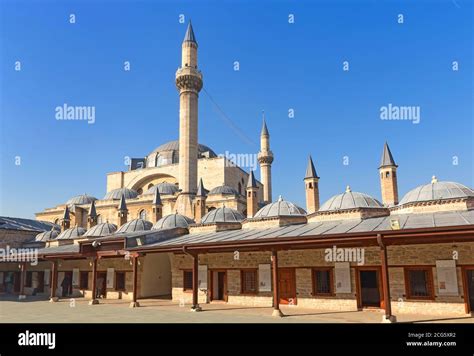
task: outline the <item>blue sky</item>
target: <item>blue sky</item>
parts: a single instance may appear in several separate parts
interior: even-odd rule
[[[86,192],[101,199],[106,192],[106,173],[125,169],[124,156],[142,157],[161,144],[178,137],[178,96],[174,83],[174,74],[180,63],[180,46],[187,25],[179,23],[180,14],[192,20],[199,47],[199,66],[204,76],[204,87],[223,111],[245,135],[245,139],[224,119],[206,93],[201,92],[199,114],[199,141],[211,147],[218,153],[257,153],[261,119],[261,109],[265,109],[275,160],[273,166],[273,193],[304,206],[304,176],[308,154],[312,154],[320,179],[321,202],[343,191],[346,185],[380,199],[380,189],[377,170],[384,142],[388,141],[399,168],[399,190],[401,195],[418,185],[428,183],[432,176],[473,186],[473,9],[470,1],[151,1],[0,1],[0,86],[1,147],[0,215],[30,217],[42,209],[63,203],[72,196]],[[55,119],[55,108],[64,104],[96,106],[96,122],[92,126],[83,121],[59,121]],[[421,111],[421,122],[380,120],[380,107],[390,104],[401,106],[419,106]],[[123,71],[123,61],[130,61],[131,71]],[[69,24],[69,14],[76,14],[76,24]],[[459,62],[459,71],[452,71],[453,60]],[[21,71],[15,71],[15,61],[21,61]],[[349,61],[349,71],[343,71],[343,61]],[[295,118],[288,118],[288,109],[294,109]],[[398,24],[398,14],[403,14],[404,24]],[[234,71],[234,61],[239,61],[240,71]],[[349,157],[349,165],[343,165],[343,156]],[[294,14],[294,24],[288,22],[289,14]],[[21,165],[15,165],[16,156],[21,157]]]

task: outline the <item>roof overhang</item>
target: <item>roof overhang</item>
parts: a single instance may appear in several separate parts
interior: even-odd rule
[[[237,250],[242,251],[282,249],[282,250],[322,248],[331,247],[335,245],[340,246],[362,246],[366,247],[375,246],[379,246],[378,238],[382,236],[385,246],[398,245],[428,244],[441,243],[470,242],[474,242],[474,225],[467,225],[463,226],[436,228],[425,228],[401,230],[393,230],[358,233],[351,233],[327,235],[323,237],[319,235],[301,237],[277,238],[272,238],[256,240],[234,241],[217,243],[189,244],[185,244],[187,251],[212,252],[229,252]],[[126,249],[130,251],[139,251],[143,253],[164,252],[175,252],[179,253],[183,251],[183,244],[172,246],[143,246]]]

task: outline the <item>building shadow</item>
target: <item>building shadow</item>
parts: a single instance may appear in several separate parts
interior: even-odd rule
[[[271,310],[271,307],[234,307],[214,308],[210,308],[210,309],[205,307],[205,304],[202,304],[203,308],[201,312],[223,311],[243,310],[249,310],[266,309]]]
[[[443,318],[427,319],[419,320],[415,320],[399,322],[400,323],[418,323],[437,322],[453,321],[468,320],[473,320],[474,323],[474,318],[471,316],[466,316],[464,317],[459,317]]]
[[[361,313],[363,312],[358,310],[342,311],[328,311],[324,312],[308,313],[289,314],[285,314],[283,309],[283,317],[286,318],[294,317],[309,316],[314,316],[329,315],[340,314],[357,313]]]

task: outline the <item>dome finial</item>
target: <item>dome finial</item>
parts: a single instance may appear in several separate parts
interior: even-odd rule
[[[278,201],[283,201],[282,195],[279,195]]]
[[[351,191],[351,189],[349,185],[347,185],[346,188],[346,193],[352,192]]]
[[[433,175],[431,180],[431,184],[437,183],[438,181],[437,177],[434,175]]]

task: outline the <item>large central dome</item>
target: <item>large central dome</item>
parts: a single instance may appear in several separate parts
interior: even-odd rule
[[[179,162],[179,141],[175,140],[166,143],[158,147],[147,156],[147,160],[146,167],[156,167],[174,164]],[[200,144],[198,146],[198,158],[210,158],[217,157],[216,153],[210,148],[204,145]]]

